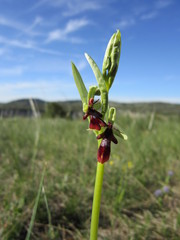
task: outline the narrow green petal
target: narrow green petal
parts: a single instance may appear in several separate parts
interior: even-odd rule
[[[125,140],[129,139],[128,138],[127,135],[123,133],[117,128],[117,124],[115,124],[115,127],[113,129],[113,133],[117,136]]]
[[[88,93],[83,81],[80,74],[75,65],[73,62],[71,62],[73,75],[75,82],[81,98],[83,104],[87,104],[87,97]]]

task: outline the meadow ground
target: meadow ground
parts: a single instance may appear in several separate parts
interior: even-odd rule
[[[37,201],[38,190],[42,190],[38,201],[38,205],[30,240],[43,239],[82,240],[89,239],[89,231],[94,184],[96,169],[97,141],[93,133],[86,131],[88,123],[81,120],[51,119],[32,119],[16,118],[12,119],[0,119],[0,240],[21,240],[25,239],[30,222],[34,206]],[[118,117],[119,124],[128,136],[128,141],[119,140],[119,145],[112,145],[112,152],[110,161],[105,164],[105,168],[99,228],[99,240],[174,239],[180,239],[180,149],[180,131],[179,116],[171,116],[155,115],[152,126],[150,126],[150,115],[136,114],[123,114]],[[44,173],[44,179],[42,189],[38,188]]]

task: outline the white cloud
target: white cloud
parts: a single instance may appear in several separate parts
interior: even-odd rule
[[[48,81],[50,80],[32,80],[34,81],[29,81],[5,83],[1,83],[0,94],[0,102],[4,102],[25,98],[40,98],[40,99],[53,101],[54,100],[67,100],[67,93],[69,98],[70,95],[71,96],[73,97],[68,99],[71,99],[78,98],[78,92],[74,91],[75,87],[75,86],[74,82],[54,80]]]
[[[90,23],[85,19],[74,19],[76,20],[71,20],[68,22],[64,31],[66,34],[76,31],[81,28],[87,25],[88,24]]]
[[[62,54],[62,53],[49,49],[41,48],[37,46],[36,45],[34,42],[30,41],[25,41],[25,42],[14,39],[10,40],[6,38],[5,38],[2,36],[0,36],[0,43],[1,43],[8,46],[16,47],[26,49],[32,49],[38,52],[54,55],[61,56]]]
[[[67,38],[69,34],[76,31],[89,24],[89,21],[85,19],[76,19],[72,20],[69,20],[64,29],[57,29],[53,31],[50,32],[46,41],[48,43],[53,41],[62,40],[69,40],[71,39]],[[75,40],[77,39],[75,38],[74,38]]]
[[[158,0],[157,2],[156,0],[154,7],[153,5],[152,11],[143,13],[142,14],[140,17],[141,20],[148,20],[153,19],[158,16],[160,10],[167,7],[173,3],[173,1],[171,0]]]
[[[147,6],[141,5],[136,5],[133,9],[133,13],[137,16],[140,16],[138,15],[142,14],[147,11]]]
[[[17,40],[10,40],[6,38],[5,38],[2,36],[0,36],[0,43],[7,45],[18,47],[23,48],[30,48],[30,49],[34,47],[34,43],[32,41],[28,41],[24,42]]]
[[[24,68],[25,67],[19,66],[15,66],[17,67],[5,68],[0,68],[0,75],[1,77],[4,76],[2,77],[7,76],[19,76],[23,74]]]
[[[117,25],[120,30],[123,29],[124,29],[130,26],[135,25],[136,22],[135,21],[132,17],[131,19],[123,19],[117,24],[119,25]]]
[[[54,1],[50,0],[39,0],[39,2],[38,0],[34,6],[31,6],[33,7],[29,10],[33,10],[41,7],[45,5],[56,6],[54,7],[61,6],[67,1],[63,0],[52,0]]]
[[[170,103],[179,104],[180,102],[180,98],[166,97],[168,98],[162,97],[145,97],[147,98],[143,97],[142,98],[134,97],[120,97],[116,96],[111,99],[111,100],[116,102],[127,103],[132,103],[147,102],[147,103],[154,102],[159,102]]]
[[[115,25],[121,29],[125,29],[126,28],[134,25],[140,21],[138,20],[149,20],[153,19],[159,15],[159,13],[162,9],[167,7],[171,5],[174,1],[175,0],[158,0],[154,2],[156,3],[155,4],[145,5],[145,3],[140,5],[136,5],[132,10],[133,14],[132,12],[131,18],[129,18],[127,17],[122,19],[119,23],[119,25]]]
[[[6,53],[6,49],[4,48],[0,48],[0,56],[4,55]]]
[[[33,23],[30,25],[31,26],[27,28],[26,31],[26,32],[30,32],[34,34],[35,35],[40,35],[42,34],[35,32],[37,33],[32,32],[32,30],[43,22],[43,18],[39,16],[38,16],[34,19]]]
[[[62,15],[67,16],[74,16],[78,14],[82,13],[86,11],[94,11],[99,9],[102,8],[102,4],[98,3],[97,1],[87,0],[86,1],[82,0],[44,0],[40,0],[42,1],[38,1],[31,9],[32,10],[39,8],[43,6],[49,6],[57,8],[63,8],[62,13]]]
[[[34,36],[35,35],[42,35],[38,32],[33,31],[33,28],[41,22],[39,21],[43,21],[42,20],[40,17],[36,17],[33,23],[30,27],[26,26],[23,24],[14,20],[11,20],[6,18],[2,16],[0,16],[0,25],[8,27],[19,31],[24,33],[28,35]]]
[[[77,69],[80,71],[81,71],[86,68],[87,64],[88,63],[84,60],[82,60],[76,64]]]
[[[92,1],[74,0],[76,1],[68,1],[67,10],[64,11],[63,15],[66,16],[71,16],[76,15],[85,11],[95,10],[99,10],[101,7],[101,5],[96,2],[98,1],[94,1],[90,0]]]
[[[158,10],[159,9],[165,8],[172,4],[174,2],[171,0],[158,0],[159,1],[156,1],[155,6]]]
[[[155,18],[158,14],[157,11],[153,11],[148,13],[143,14],[140,18],[142,20],[147,20]]]
[[[74,84],[66,82],[62,82],[58,80],[51,80],[53,81],[45,80],[34,80],[32,81],[26,81],[10,83],[1,83],[1,90],[25,90],[30,89],[28,90],[37,89],[56,89],[58,87],[68,88],[73,86],[74,88]]]
[[[23,26],[15,21],[10,21],[10,20],[5,18],[2,16],[0,16],[0,25],[2,25],[6,26],[20,30],[22,30],[22,28],[25,28]]]

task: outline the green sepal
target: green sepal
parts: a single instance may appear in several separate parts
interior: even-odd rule
[[[123,140],[127,140],[128,139],[127,135],[120,131],[118,128],[117,124],[116,123],[114,128],[113,126],[113,133],[117,136],[123,139]]]
[[[102,115],[104,116],[106,112],[108,104],[108,94],[104,78],[103,78],[102,74],[94,60],[86,53],[85,52],[85,56],[91,67],[98,83],[101,94],[102,111]]]
[[[117,72],[119,64],[121,48],[121,34],[119,30],[117,30],[117,32],[113,34],[113,35],[109,41],[108,45],[107,46],[103,62],[102,71],[102,73],[106,83],[106,86],[109,92],[110,87],[111,87]]]
[[[109,122],[111,122],[113,124],[115,120],[116,116],[116,108],[112,107],[109,109],[108,123]]]
[[[87,104],[87,97],[88,93],[83,81],[80,74],[75,65],[73,62],[71,62],[73,75],[75,82],[81,98],[83,105],[86,104]],[[84,109],[84,106],[83,107]]]

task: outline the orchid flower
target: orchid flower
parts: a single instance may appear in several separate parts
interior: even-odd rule
[[[111,142],[117,144],[118,142],[114,134],[122,139],[127,140],[127,136],[120,131],[118,126],[115,123],[116,113],[116,109],[113,107],[109,108],[108,98],[108,94],[111,87],[113,83],[118,69],[121,49],[121,34],[118,29],[117,32],[113,34],[107,46],[102,66],[102,73],[96,63],[89,55],[85,53],[85,56],[92,69],[98,84],[97,86],[91,86],[88,92],[86,88],[80,74],[77,69],[73,62],[72,64],[72,68],[74,79],[80,95],[82,102],[84,115],[83,120],[88,119],[89,123],[89,129],[93,130],[95,134],[98,141],[97,165],[97,169],[93,202],[91,222],[90,240],[97,240],[100,206],[101,195],[103,179],[104,167],[104,163],[110,159],[111,147]],[[100,101],[94,101],[94,99],[97,95],[100,99]]]

